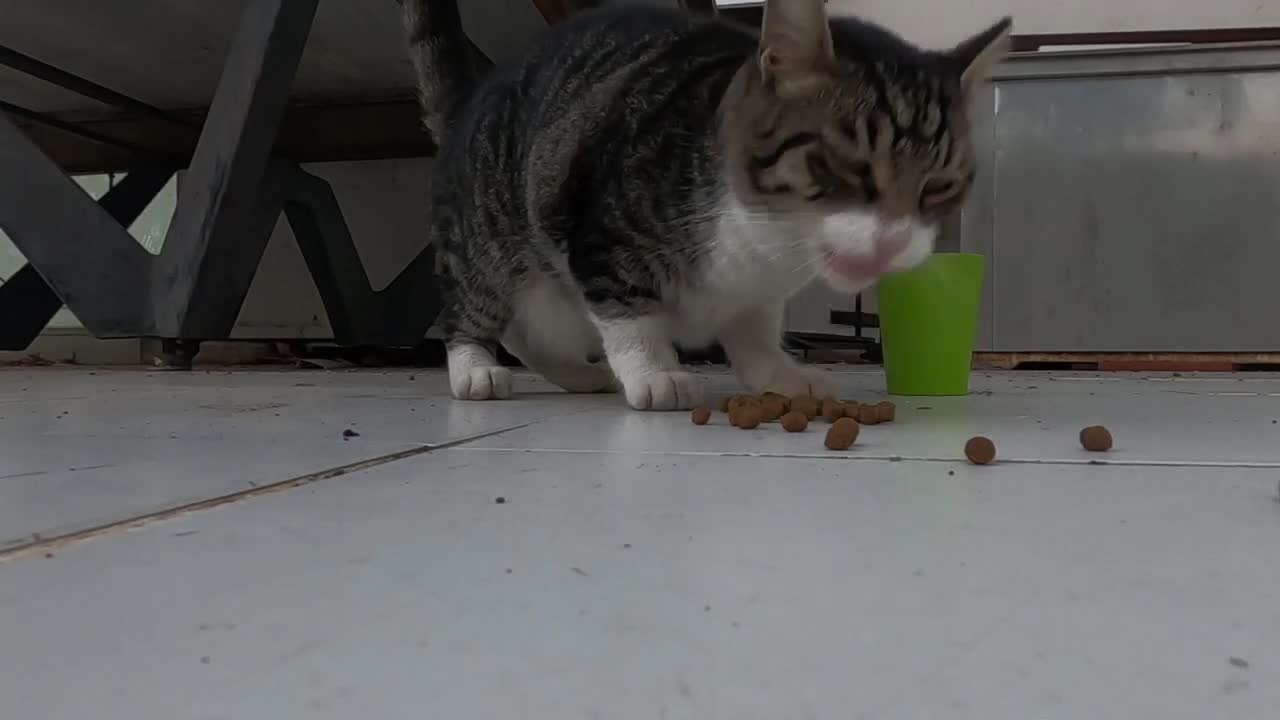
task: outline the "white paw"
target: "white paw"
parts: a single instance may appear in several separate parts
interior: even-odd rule
[[[759,387],[750,388],[757,393],[774,392],[788,397],[805,396],[819,398],[832,397],[831,390],[821,372],[807,368],[791,365],[787,365],[782,367],[772,375],[771,379]]]
[[[482,366],[450,370],[450,384],[453,397],[460,400],[488,400],[509,398],[512,393],[512,373],[506,368],[498,366]]]
[[[623,387],[628,404],[633,408],[639,410],[684,410],[691,409],[703,399],[702,381],[692,373],[680,371],[658,371],[637,376],[623,381]]]

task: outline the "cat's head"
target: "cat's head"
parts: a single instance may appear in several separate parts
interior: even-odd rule
[[[820,273],[832,287],[851,292],[863,289],[881,275],[914,267],[931,254],[940,220],[963,202],[973,182],[975,157],[970,138],[969,107],[994,66],[1007,52],[1012,21],[1006,18],[948,51],[922,51],[880,27],[852,19],[828,19],[823,0],[769,0],[766,4],[758,54],[743,71],[721,110],[733,190],[744,207],[773,219],[810,225],[805,233]]]

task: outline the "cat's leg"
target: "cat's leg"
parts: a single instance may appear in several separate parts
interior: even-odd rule
[[[600,335],[588,316],[582,300],[574,295],[574,291],[546,273],[538,272],[515,298],[515,316],[502,341],[507,350],[520,359],[526,367],[538,373],[550,382],[572,393],[596,393],[617,391],[618,383],[606,360]]]
[[[681,369],[666,318],[660,315],[625,316],[592,314],[600,333],[608,361],[621,385],[629,406],[639,410],[676,410],[689,409],[701,402],[703,395],[702,381],[695,375]]]
[[[720,341],[741,383],[755,393],[774,392],[789,396],[801,396],[825,397],[829,395],[828,387],[818,371],[799,366],[782,350],[781,343],[785,303],[779,302],[750,309],[733,318],[720,333]]]
[[[512,391],[512,372],[501,366],[496,356],[499,339],[509,325],[512,314],[510,294],[486,284],[480,274],[455,276],[458,263],[446,262],[440,277],[444,306],[438,324],[445,337],[451,394],[455,399],[479,401],[510,398]]]
[[[493,343],[468,337],[452,337],[447,342],[447,358],[451,393],[454,398],[461,400],[488,400],[509,398],[512,393],[512,375],[510,370],[500,365],[495,355]]]
[[[549,382],[570,393],[603,393],[616,392],[619,383],[602,355],[597,360],[587,355],[571,358],[548,346],[535,344],[525,344],[529,339],[525,337],[515,338],[510,335],[504,337],[503,344],[509,352],[521,360],[524,366],[537,373]]]

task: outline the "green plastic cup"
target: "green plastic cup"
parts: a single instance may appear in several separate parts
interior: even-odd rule
[[[968,394],[985,262],[982,255],[962,253],[935,253],[925,263],[910,271],[881,278],[878,289],[881,336],[888,393],[893,395],[916,396],[955,396]]]

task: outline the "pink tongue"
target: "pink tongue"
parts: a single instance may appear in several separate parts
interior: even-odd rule
[[[882,275],[888,270],[888,263],[887,258],[837,254],[831,254],[828,260],[831,267],[839,273],[845,275],[864,277]]]

